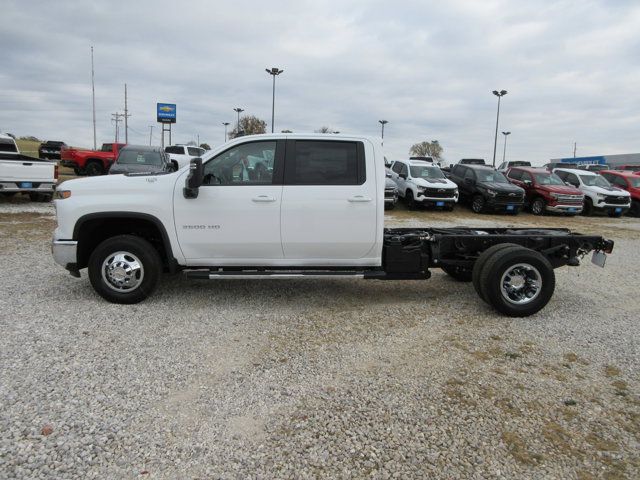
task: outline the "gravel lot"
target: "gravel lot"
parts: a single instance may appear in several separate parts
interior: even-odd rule
[[[48,242],[56,220],[51,205],[0,200],[0,271],[4,272],[0,300],[0,478],[139,478],[162,479],[247,478],[578,478],[640,478],[640,350],[639,345],[640,219],[591,218],[474,216],[461,207],[453,213],[396,210],[388,215],[389,226],[438,225],[535,225],[568,226],[578,231],[604,234],[618,242],[603,271],[584,260],[582,267],[558,269],[556,294],[545,310],[527,319],[500,318],[477,298],[470,284],[459,284],[437,271],[429,282],[382,282],[355,280],[187,281],[180,276],[166,277],[152,299],[134,306],[109,305],[93,292],[86,276],[76,280],[53,263]]]

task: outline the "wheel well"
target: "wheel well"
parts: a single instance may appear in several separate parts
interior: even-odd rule
[[[133,235],[147,240],[158,252],[164,264],[172,270],[175,261],[171,253],[171,248],[165,232],[151,219],[135,217],[119,217],[105,217],[91,218],[83,221],[76,226],[74,237],[78,242],[77,249],[77,269],[87,267],[89,258],[94,249],[104,240],[119,235]]]

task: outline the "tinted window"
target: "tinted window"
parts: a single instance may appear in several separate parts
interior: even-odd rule
[[[577,187],[581,184],[580,183],[576,175],[574,174],[568,173],[566,179],[567,182]]]
[[[364,183],[364,155],[359,161],[358,146],[357,142],[317,141],[295,141],[293,155],[289,157],[289,148],[287,148],[287,162],[285,176],[287,184],[296,185],[356,185]]]
[[[236,146],[220,154],[207,162],[204,166],[204,180],[203,185],[231,185],[272,184],[276,145],[276,141],[267,141],[263,142],[254,142]]]
[[[414,165],[410,167],[410,169],[412,178],[435,179],[441,179],[445,177],[439,167],[433,166],[418,166]]]
[[[201,149],[194,147],[189,147],[187,148],[189,156],[193,156],[197,157],[201,156],[203,152]]]
[[[112,150],[112,144],[103,144],[101,150],[101,151],[106,152],[111,152]]]
[[[622,178],[618,176],[609,174],[610,175],[606,175],[606,178],[614,185],[626,188],[627,186],[626,181]]]
[[[403,164],[400,162],[395,162],[393,165],[392,170],[396,173],[400,173]]]
[[[172,154],[184,154],[184,148],[180,146],[169,146],[165,148],[165,152]]]
[[[509,171],[507,176],[512,179],[516,180],[520,180],[522,177],[523,172],[520,170],[515,170],[513,169]]]
[[[555,174],[564,181],[566,181],[568,174],[567,172],[561,171],[556,171]]]
[[[162,164],[162,158],[159,152],[149,151],[140,151],[123,149],[120,154],[117,160],[118,164],[150,165],[154,165],[158,166]]]
[[[505,176],[501,173],[490,169],[479,169],[476,173],[479,182],[504,183],[509,183]]]
[[[14,142],[10,140],[0,139],[0,152],[17,152],[17,148],[15,143]]]

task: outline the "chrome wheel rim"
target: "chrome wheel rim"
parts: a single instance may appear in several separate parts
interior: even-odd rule
[[[541,213],[542,209],[542,203],[539,201],[535,201],[532,207],[533,213],[537,214]]]
[[[538,269],[530,264],[524,263],[519,263],[509,267],[502,276],[500,282],[501,293],[504,299],[510,303],[517,305],[524,305],[530,303],[538,297],[542,289],[542,278]]]
[[[140,260],[132,253],[124,251],[118,251],[107,256],[102,265],[102,277],[105,283],[112,289],[118,292],[131,292],[138,288],[144,279],[144,269]]]

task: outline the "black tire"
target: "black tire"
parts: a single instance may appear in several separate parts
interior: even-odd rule
[[[85,168],[85,171],[86,175],[91,176],[95,176],[102,175],[104,172],[103,166],[97,161],[93,160],[88,162]]]
[[[395,208],[395,204],[393,203],[385,203],[385,210],[393,210]]]
[[[531,205],[531,210],[532,214],[537,215],[543,215],[545,211],[546,206],[546,202],[542,197],[538,197],[536,198],[535,198]]]
[[[628,216],[636,217],[640,217],[640,201],[634,200],[632,200],[631,206],[628,212],[627,213]]]
[[[406,205],[408,209],[412,209],[416,208],[416,203],[414,199],[413,193],[411,190],[407,190],[405,194],[405,199]]]
[[[73,167],[74,174],[77,176],[81,176],[82,175],[82,171],[81,169],[77,167]]]
[[[156,249],[146,240],[132,235],[120,235],[108,239],[99,244],[91,254],[88,263],[89,279],[96,292],[109,302],[123,304],[132,304],[140,302],[149,296],[156,288],[162,269],[162,261]],[[119,259],[112,260],[117,252],[123,252]],[[141,268],[131,268],[136,262]],[[110,276],[108,267],[113,265]]]
[[[471,210],[475,213],[482,213],[484,210],[486,202],[483,196],[481,195],[475,195],[472,200],[471,205]]]
[[[470,282],[472,279],[472,270],[470,269],[459,266],[447,265],[442,265],[440,268],[446,273],[453,278],[458,281],[463,282]]]
[[[489,258],[496,252],[510,247],[525,248],[513,243],[499,243],[501,244],[494,245],[481,253],[473,266],[472,279],[473,285],[476,292],[480,297],[483,300],[488,303],[487,299],[485,298],[481,288],[480,277],[483,268]]]
[[[594,210],[593,203],[591,199],[587,197],[585,197],[583,209],[582,214],[588,216],[592,215]]]
[[[7,198],[10,198],[16,195],[17,192],[0,192],[2,195],[3,196]]]
[[[551,298],[555,288],[555,274],[553,268],[547,259],[540,253],[530,249],[522,248],[507,248],[496,252],[486,261],[480,275],[480,285],[484,298],[498,311],[508,316],[515,317],[523,317],[532,315],[544,308]],[[513,277],[516,284],[523,282],[521,285],[511,289],[506,285],[509,276]]]
[[[37,192],[31,192],[28,194],[31,201],[36,202],[50,202],[52,199],[52,194],[41,193]]]

